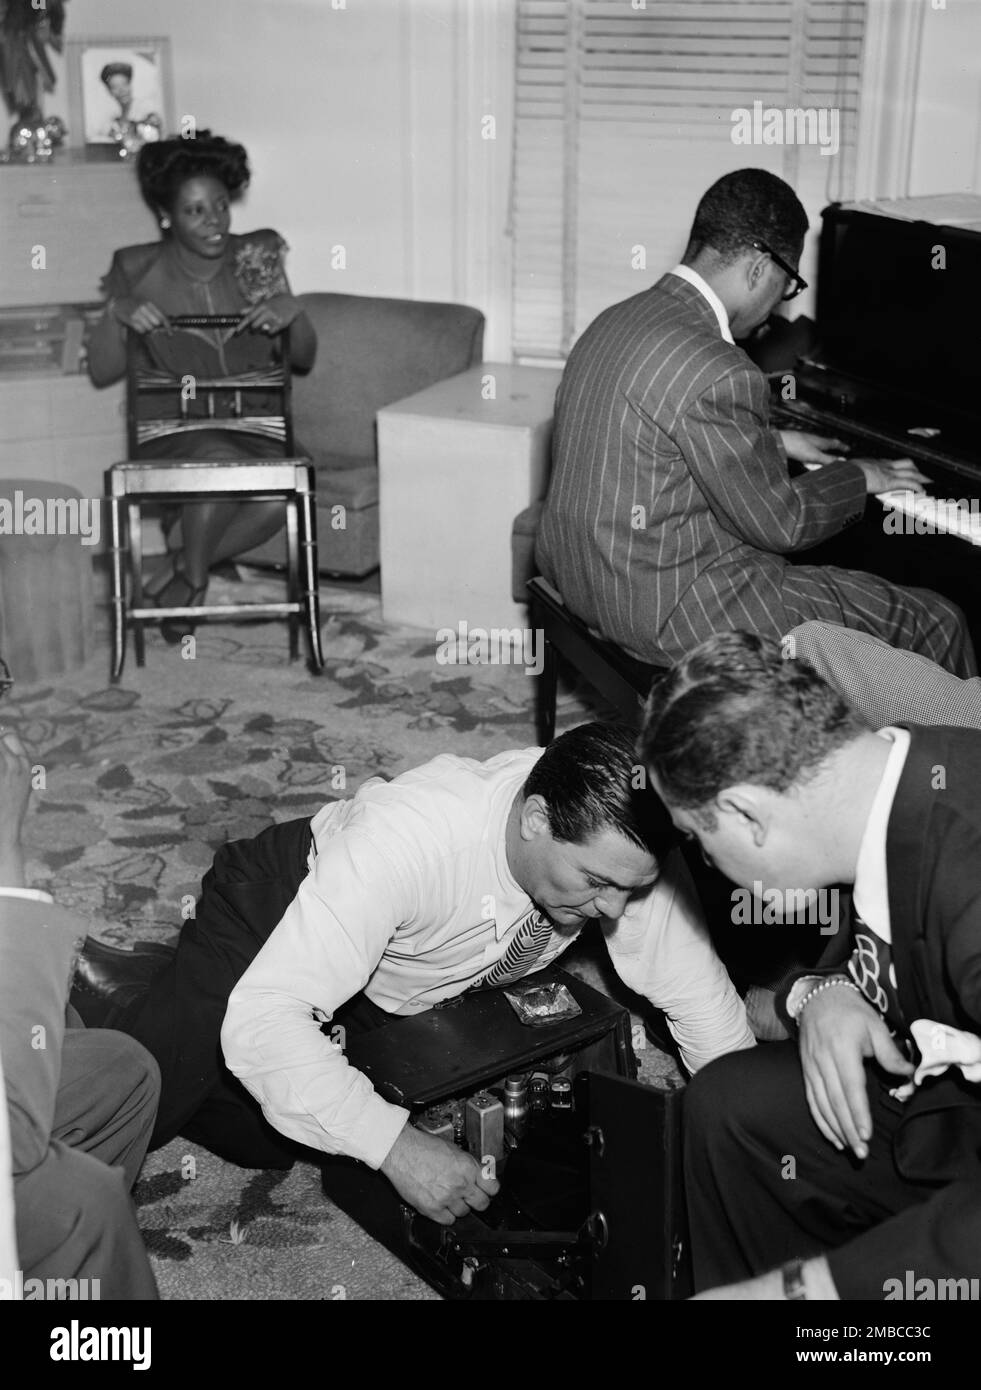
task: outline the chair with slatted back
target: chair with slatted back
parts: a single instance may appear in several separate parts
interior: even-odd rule
[[[305,622],[310,668],[316,674],[323,669],[320,632],[314,469],[310,459],[294,457],[288,327],[279,334],[279,359],[267,368],[214,379],[180,377],[142,365],[136,350],[140,335],[127,331],[127,461],[110,466],[106,474],[111,531],[113,638],[112,681],[119,681],[124,665],[127,630],[132,627],[138,666],[145,661],[144,623],[170,618],[288,618],[290,658],[298,657],[300,619]],[[146,505],[184,504],[203,500],[284,502],[288,551],[286,602],[212,604],[193,607],[144,606],[143,577],[142,509]],[[191,458],[138,458],[141,448],[156,439],[203,430],[241,431],[270,439],[270,457],[215,461]],[[172,328],[222,330],[238,325],[239,316],[181,316],[171,319]],[[256,394],[274,402],[274,409],[258,409]],[[170,413],[161,413],[162,405],[143,407],[147,401],[169,404]]]

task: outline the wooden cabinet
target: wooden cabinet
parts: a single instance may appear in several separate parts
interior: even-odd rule
[[[385,620],[431,629],[469,627],[510,628],[526,622],[526,608],[511,597],[511,527],[516,514],[543,496],[547,485],[554,396],[561,376],[560,370],[486,362],[379,411],[378,432],[382,609]]]
[[[117,247],[156,239],[156,224],[140,196],[134,168],[128,163],[77,163],[67,152],[46,165],[4,165],[0,169],[0,306],[93,302],[101,298],[100,282]]]
[[[158,233],[153,219],[140,196],[133,166],[125,163],[86,163],[64,152],[47,165],[0,166],[0,308],[38,305],[91,303],[100,299],[100,282],[119,246],[154,240]],[[125,456],[124,384],[97,391],[85,375],[0,373],[0,476],[67,482],[89,497],[102,497],[105,467]]]
[[[97,391],[85,376],[48,375],[32,378],[15,375],[0,378],[0,478],[15,477],[64,482],[78,488],[85,497],[101,497],[104,492],[103,474],[110,464],[125,459],[125,419],[123,382]]]

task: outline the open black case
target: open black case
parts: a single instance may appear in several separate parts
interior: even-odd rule
[[[411,1109],[414,1123],[444,1105],[452,1108],[479,1093],[502,1096],[506,1077],[546,1073],[553,1084],[547,1107],[529,1113],[521,1137],[512,1137],[496,1172],[502,1187],[487,1211],[458,1219],[452,1226],[440,1226],[406,1206],[384,1176],[351,1159],[325,1159],[322,1182],[327,1195],[448,1299],[678,1299],[691,1293],[680,1167],[680,1089],[658,1090],[637,1082],[628,1012],[606,996],[563,971],[554,968],[533,976],[534,982],[565,984],[582,1010],[576,1017],[534,1027],[521,1023],[501,989],[479,993],[348,1039],[348,1056],[385,1098]]]

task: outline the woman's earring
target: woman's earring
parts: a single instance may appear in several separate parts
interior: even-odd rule
[[[162,230],[168,230],[171,225],[171,220],[169,216],[164,215],[159,218],[159,225]]]

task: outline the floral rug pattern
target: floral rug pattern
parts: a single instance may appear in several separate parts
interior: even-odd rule
[[[93,935],[116,944],[173,939],[219,844],[253,835],[272,822],[311,814],[326,801],[352,794],[368,776],[396,774],[447,750],[479,758],[534,743],[533,681],[521,666],[439,666],[433,636],[383,624],[378,596],[327,588],[322,591],[325,672],[317,679],[289,658],[283,623],[201,624],[191,660],[148,630],[145,668],[138,669],[131,649],[120,685],[110,686],[108,639],[79,670],[32,687],[15,686],[2,712],[32,752],[35,787],[24,832],[30,881],[85,918]],[[428,1298],[436,1295],[322,1196],[317,1167],[299,1163],[289,1174],[242,1171],[179,1139],[149,1157],[136,1192],[140,1219],[164,1298]],[[214,583],[214,598],[258,602],[282,591],[277,580],[254,576],[245,585]],[[593,716],[589,707],[571,694],[560,700],[560,728]]]
[[[25,837],[35,886],[56,888],[59,900],[99,925],[99,934],[122,945],[135,936],[163,940],[180,927],[182,900],[195,892],[220,843],[256,834],[269,823],[311,814],[324,802],[351,794],[369,775],[393,775],[445,750],[479,758],[535,742],[532,680],[520,666],[439,667],[434,642],[417,630],[388,628],[381,621],[377,597],[326,590],[324,604],[325,672],[315,679],[301,662],[288,662],[285,627],[276,623],[201,625],[193,661],[148,632],[146,666],[137,668],[130,650],[120,686],[108,683],[108,649],[102,647],[81,670],[28,690],[16,686],[3,711],[30,749],[38,772]],[[590,717],[587,708],[569,697],[563,702],[564,723]],[[249,598],[258,602],[270,581],[259,580]]]

